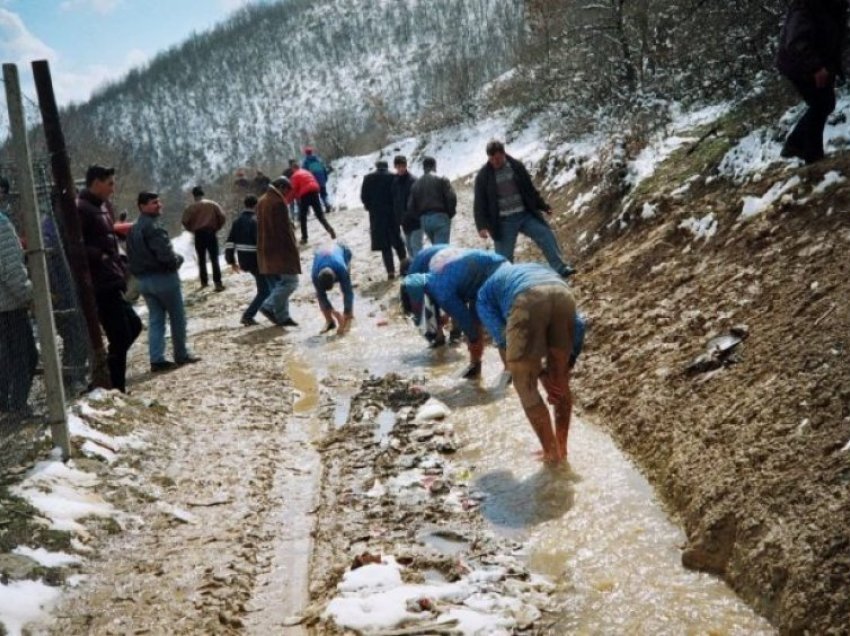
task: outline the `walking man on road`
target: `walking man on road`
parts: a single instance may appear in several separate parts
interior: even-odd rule
[[[380,250],[388,279],[395,279],[395,265],[393,257],[393,249],[401,262],[406,256],[406,251],[400,233],[400,226],[394,214],[393,185],[395,178],[389,171],[387,162],[379,159],[375,164],[375,170],[364,177],[361,188],[361,201],[369,214],[370,235],[372,252]]]
[[[353,319],[353,307],[354,297],[350,274],[351,251],[346,245],[336,242],[331,242],[317,249],[314,258],[311,275],[312,280],[317,296],[318,303],[326,322],[323,334],[337,327],[337,334],[342,335],[347,332]],[[328,297],[328,293],[338,281],[343,297],[343,312],[339,313],[334,308]]]
[[[119,252],[118,241],[114,229],[114,212],[110,201],[115,189],[114,169],[98,165],[91,165],[86,172],[86,186],[80,193],[77,200],[77,209],[94,289],[99,321],[102,326],[108,342],[107,360],[112,387],[126,393],[126,372],[127,352],[141,331],[142,322],[124,296],[128,272]]]
[[[485,281],[478,292],[476,308],[481,321],[498,347],[503,361],[511,376],[526,415],[542,446],[542,459],[546,462],[561,462],[567,458],[567,440],[571,416],[570,371],[582,349],[585,327],[583,319],[577,314],[573,297],[563,279],[548,267],[534,263],[502,266]],[[554,406],[554,431],[549,410],[538,391],[538,381],[543,384],[549,403]]]
[[[192,191],[194,202],[184,210],[182,221],[183,227],[194,234],[196,252],[197,256],[201,288],[208,287],[208,276],[206,266],[207,254],[210,258],[215,291],[220,292],[224,290],[219,263],[219,248],[216,234],[224,226],[226,219],[224,212],[218,203],[205,198],[203,189],[199,186],[195,186]]]
[[[266,277],[259,273],[257,255],[257,238],[258,234],[256,214],[257,198],[253,195],[247,195],[243,202],[244,209],[238,218],[233,222],[225,244],[225,260],[235,272],[243,271],[252,275],[256,285],[256,293],[253,299],[242,315],[240,321],[243,326],[257,325],[255,317],[270,291]]]
[[[167,371],[182,365],[199,362],[200,358],[193,355],[187,347],[186,318],[180,278],[177,273],[184,259],[175,253],[167,232],[160,222],[162,204],[157,193],[144,191],[138,194],[137,203],[140,213],[127,238],[127,253],[130,270],[137,279],[140,293],[144,297],[149,313],[149,328],[148,341],[151,372]],[[166,314],[169,321],[174,360],[167,360],[165,356],[165,326]]]
[[[301,244],[307,244],[308,240],[307,222],[310,209],[312,208],[317,219],[333,240],[337,238],[334,229],[325,218],[320,197],[320,186],[313,174],[304,168],[288,168],[283,175],[286,179],[286,189],[283,193],[288,205],[297,200],[301,234]]]
[[[289,306],[289,298],[297,287],[301,270],[300,257],[292,225],[289,219],[289,206],[285,193],[291,191],[292,187],[288,179],[282,176],[274,180],[257,204],[257,250],[258,268],[261,275],[265,276],[270,292],[258,311],[275,325],[293,327],[297,327],[298,323],[292,319]]]
[[[552,215],[551,207],[544,200],[534,185],[528,172],[521,162],[506,154],[502,141],[492,140],[486,146],[487,162],[477,173],[474,188],[474,215],[476,226],[482,238],[492,237],[496,252],[513,262],[517,237],[521,233],[529,237],[543,253],[550,267],[566,279],[576,271],[563,258],[554,233],[542,215]]]
[[[422,230],[432,244],[446,244],[450,243],[451,227],[451,220],[455,216],[457,205],[457,196],[448,178],[436,176],[436,160],[432,157],[424,157],[423,162],[423,168],[424,174],[412,184],[408,204],[409,222],[414,223],[418,221]]]
[[[308,146],[304,148],[304,156],[302,162],[301,167],[312,173],[316,179],[320,187],[320,198],[326,215],[333,211],[330,204],[327,191],[327,182],[331,171],[325,163],[314,151],[312,147]]]

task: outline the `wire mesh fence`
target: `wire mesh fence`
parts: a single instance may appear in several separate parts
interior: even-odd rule
[[[32,290],[26,265],[27,241],[23,226],[17,166],[11,163],[1,163],[0,169],[0,255],[0,383],[0,469],[17,464],[42,438],[47,426],[47,389],[43,380],[43,367],[40,360],[41,347],[32,311]],[[88,385],[89,355],[88,336],[75,285],[62,240],[61,216],[54,212],[58,209],[48,163],[37,159],[32,167],[49,277],[49,288],[58,343],[66,398],[77,396]]]

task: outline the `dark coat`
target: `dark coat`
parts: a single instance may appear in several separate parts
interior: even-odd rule
[[[407,213],[407,206],[412,185],[415,183],[416,179],[409,171],[403,175],[395,175],[392,185],[393,211],[397,223],[403,228],[404,232],[408,234],[421,227],[419,219],[415,218],[409,217]]]
[[[500,217],[498,205],[498,194],[494,168],[488,162],[481,168],[476,177],[474,188],[474,216],[477,230],[487,229],[494,241],[501,238]],[[506,160],[512,169],[526,212],[533,214],[546,222],[542,212],[548,212],[551,208],[544,200],[534,185],[528,172],[522,163],[508,155]]]
[[[119,252],[118,241],[114,231],[114,216],[111,205],[108,201],[103,201],[85,188],[77,198],[77,209],[81,227],[83,241],[86,251],[95,293],[107,292],[117,289],[126,290],[127,270]]]
[[[457,205],[457,196],[448,178],[438,176],[432,173],[425,173],[412,185],[408,204],[408,215],[418,220],[425,213],[445,213],[451,218],[455,217]]]
[[[225,246],[225,261],[231,265],[236,264],[237,260],[240,268],[244,271],[254,274],[259,273],[257,259],[257,220],[255,210],[245,209],[232,224]]]
[[[299,252],[289,215],[289,208],[282,193],[270,185],[268,190],[260,199],[257,205],[257,253],[259,273],[267,275],[300,274],[301,269]]]
[[[134,224],[127,238],[127,253],[130,271],[136,276],[148,274],[169,273],[176,273],[182,263],[183,259],[174,252],[170,239],[166,230],[161,224],[159,215],[151,215],[142,213]]]
[[[361,189],[361,201],[369,213],[371,246],[372,251],[381,251],[392,246],[390,237],[393,231],[398,232],[398,225],[394,215],[392,185],[395,177],[384,167],[368,174],[364,178]]]
[[[814,73],[823,67],[834,75],[843,75],[841,59],[847,33],[847,0],[794,0],[790,6],[781,31],[776,61],[777,67],[782,74],[793,80],[811,80]]]

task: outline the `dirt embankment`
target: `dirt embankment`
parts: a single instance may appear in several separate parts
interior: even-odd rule
[[[696,179],[684,195],[673,192],[693,175],[682,172],[682,155],[675,155],[661,167],[653,188],[645,188],[629,208],[638,211],[645,201],[655,205],[656,216],[626,215],[620,224],[618,200],[601,201],[585,215],[568,217],[559,228],[562,242],[575,257],[579,271],[574,283],[580,308],[591,316],[587,348],[573,386],[582,415],[611,430],[619,444],[632,454],[685,527],[689,542],[682,559],[686,566],[722,575],[742,597],[786,633],[843,633],[850,615],[850,494],[850,360],[850,276],[850,187],[845,181],[822,192],[812,191],[830,169],[850,175],[850,157],[845,153],[808,168],[777,166],[759,181],[739,187],[724,179]],[[802,180],[786,197],[752,219],[741,220],[742,196],[763,194],[775,183],[796,175]],[[732,332],[746,338],[729,353],[687,370],[712,338]],[[703,218],[711,211],[718,223],[715,236],[700,239],[679,225],[687,217]],[[576,190],[554,198],[558,209],[568,208],[574,195],[593,184],[580,182]],[[588,250],[578,251],[576,238],[584,232],[601,237]],[[699,168],[707,176],[713,167],[710,160]]]

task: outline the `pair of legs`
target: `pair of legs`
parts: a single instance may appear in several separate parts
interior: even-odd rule
[[[325,213],[328,214],[332,211],[332,207],[329,201],[326,185],[320,183],[320,198],[323,205]]]
[[[836,101],[834,88],[832,84],[821,89],[816,86],[813,79],[791,81],[807,105],[806,111],[796,124],[786,139],[782,152],[783,157],[799,157],[808,164],[824,158],[823,133],[829,114],[834,110]]]
[[[387,227],[385,247],[381,251],[383,262],[388,276],[392,278],[395,276],[395,266],[393,256],[394,249],[400,263],[407,255],[404,242],[401,235],[399,226],[394,223],[390,223]]]
[[[418,228],[404,234],[406,246],[410,259],[412,259],[423,249],[423,243],[424,233],[422,229]]]
[[[542,252],[550,267],[560,275],[565,277],[572,273],[573,269],[564,260],[561,251],[554,234],[548,224],[536,215],[526,212],[521,212],[500,218],[500,238],[494,241],[495,251],[512,262],[517,240],[519,234],[523,234],[531,239]]]
[[[270,314],[274,317],[276,324],[282,324],[292,319],[289,310],[289,298],[298,286],[299,278],[297,274],[282,274],[280,275],[265,275],[266,282],[270,290],[269,294],[259,308],[265,314]]]
[[[301,197],[298,202],[298,209],[301,232],[301,243],[306,244],[308,240],[307,221],[311,207],[317,219],[328,233],[332,240],[336,238],[335,231],[326,219],[322,207],[319,192],[314,192]]]
[[[253,320],[262,305],[269,296],[271,290],[267,277],[256,272],[250,272],[255,279],[256,289],[256,293],[253,299],[243,313],[241,320],[245,322]]]
[[[570,358],[574,345],[575,319],[575,302],[564,285],[545,285],[527,290],[517,296],[509,314],[506,329],[507,348],[503,353],[506,366],[510,372],[525,413],[541,445],[543,461],[562,462],[567,458],[567,442],[572,406],[570,390]],[[554,405],[554,423],[548,407],[539,390],[540,382],[544,386],[549,404]],[[541,362],[545,355],[545,369]]]
[[[168,315],[173,350],[174,361],[178,363],[184,362],[191,357],[187,347],[186,320],[180,280],[176,272],[138,275],[139,289],[145,300],[149,313],[149,358],[152,365],[166,363],[165,350],[165,320]]]
[[[112,387],[126,393],[126,370],[127,352],[142,330],[142,322],[129,303],[124,299],[122,290],[116,289],[95,294],[99,320],[102,326],[108,342],[107,361]]]
[[[217,290],[223,289],[221,272],[219,262],[219,248],[215,231],[210,230],[200,230],[195,233],[195,248],[197,257],[201,286],[205,288],[208,284],[208,275],[206,265],[206,259],[208,254],[210,259],[212,270],[213,281]]]
[[[420,219],[421,229],[432,245],[439,244],[447,244],[450,242],[451,226],[451,218],[445,213],[440,212],[436,213],[429,213],[422,215]]]
[[[38,356],[28,310],[23,308],[0,313],[0,358],[3,362],[0,366],[0,412],[19,412],[25,410],[37,363]]]
[[[62,369],[66,392],[76,393],[78,388],[85,388],[88,368],[88,337],[81,313],[76,308],[71,307],[63,309],[54,309],[54,318],[56,329],[62,341]]]

